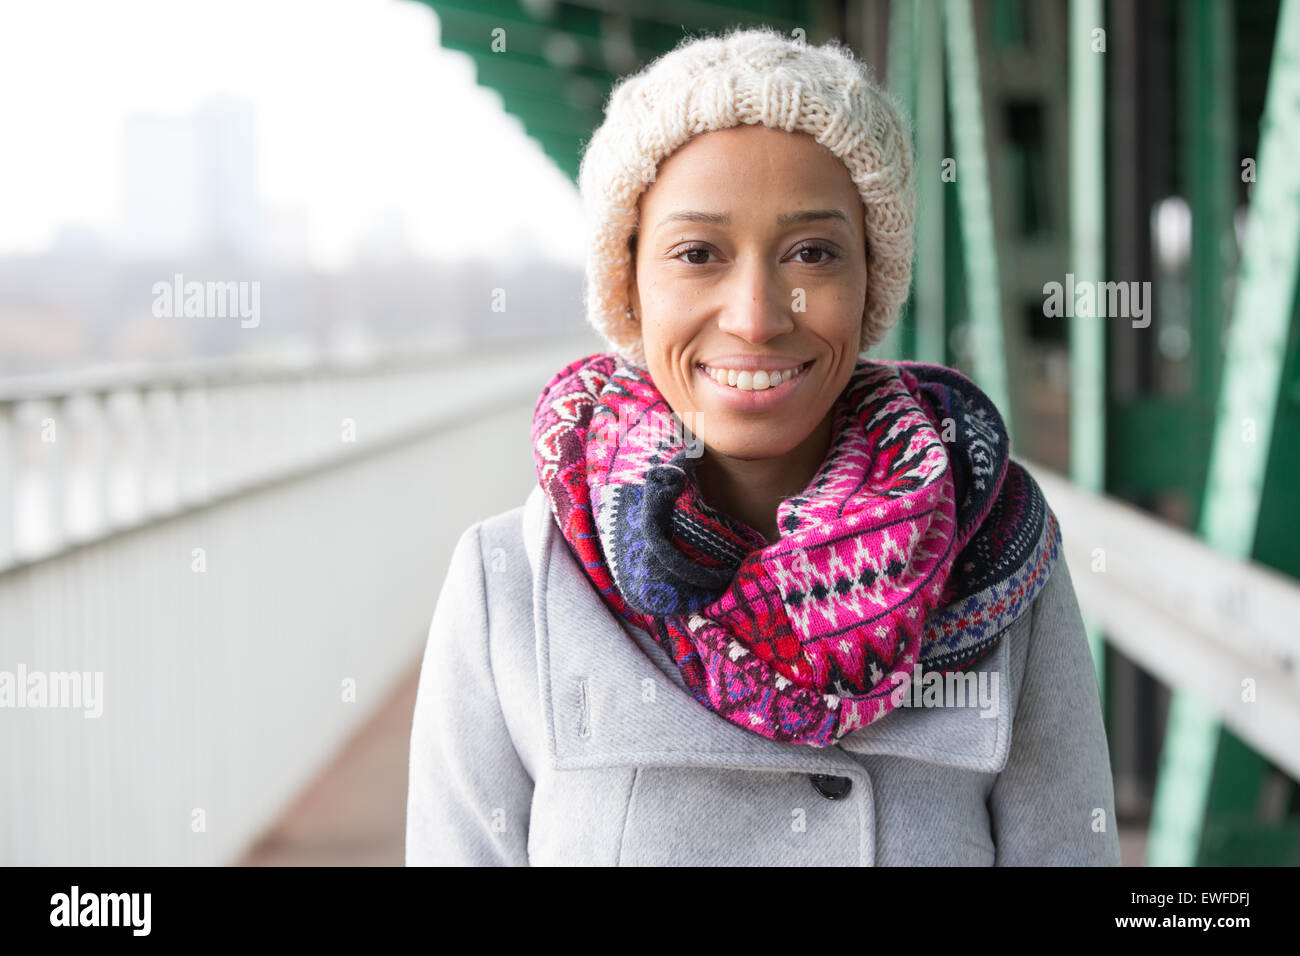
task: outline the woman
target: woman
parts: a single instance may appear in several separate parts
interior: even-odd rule
[[[907,130],[888,99],[845,48],[808,46],[761,28],[688,41],[618,86],[584,155],[579,181],[595,227],[587,268],[587,315],[614,351],[577,360],[554,376],[538,399],[532,428],[539,483],[523,506],[473,526],[459,539],[432,623],[418,690],[411,745],[407,854],[408,864],[1119,864],[1112,782],[1097,685],[1055,518],[1032,478],[1011,458],[1000,414],[973,383],[949,368],[861,359],[896,319],[910,282],[915,187]]]

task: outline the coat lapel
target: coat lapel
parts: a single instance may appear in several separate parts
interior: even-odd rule
[[[557,769],[615,766],[703,766],[780,769],[833,774],[860,767],[850,754],[888,754],[964,769],[995,772],[1004,765],[1009,745],[1013,694],[1008,686],[1008,641],[1004,639],[979,669],[999,672],[996,716],[982,716],[976,708],[903,708],[845,737],[836,747],[816,748],[777,742],[750,733],[707,710],[685,689],[666,675],[675,666],[650,636],[634,642],[593,588],[561,535],[541,487],[534,487],[524,510],[524,544],[533,573],[534,620],[540,688],[548,748]]]

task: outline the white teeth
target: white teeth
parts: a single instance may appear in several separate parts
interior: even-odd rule
[[[803,367],[801,366],[794,368],[769,372],[764,370],[754,371],[730,369],[719,369],[703,366],[704,372],[719,383],[743,390],[761,391],[781,385],[791,380],[799,374]]]

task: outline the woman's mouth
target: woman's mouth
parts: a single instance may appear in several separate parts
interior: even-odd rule
[[[772,370],[754,370],[719,367],[713,367],[703,364],[697,366],[704,374],[720,385],[742,391],[754,391],[759,392],[771,389],[777,389],[791,382],[805,372],[812,362],[806,362],[789,368]]]
[[[701,363],[695,367],[701,380],[698,386],[714,396],[714,400],[722,407],[738,413],[768,412],[786,404],[802,391],[803,382],[808,379],[813,360],[783,368],[765,370],[730,368],[723,365],[713,366]]]

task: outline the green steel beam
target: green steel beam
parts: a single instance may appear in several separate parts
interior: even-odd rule
[[[958,319],[969,314],[968,285],[965,280],[967,267],[964,260],[965,250],[961,230],[955,224],[960,224],[961,212],[959,191],[950,187],[943,192],[945,204],[945,251],[944,256],[945,274],[944,278],[945,298],[945,330],[950,329]]]
[[[916,103],[915,88],[917,66],[914,45],[914,25],[916,6],[913,0],[896,0],[889,4],[887,72],[887,84],[891,93],[907,111],[910,119],[915,120]]]
[[[1010,397],[1004,341],[1000,286],[980,87],[980,73],[971,0],[945,0],[944,15],[952,125],[969,307],[969,324],[974,378],[1004,415],[1009,433],[1014,441],[1016,418]]]
[[[1293,308],[1290,338],[1286,350],[1287,360],[1283,370],[1283,389],[1273,429],[1268,470],[1259,511],[1269,518],[1261,522],[1255,538],[1253,556],[1255,560],[1293,578],[1300,579],[1300,539],[1296,532],[1300,525],[1300,496],[1296,492],[1296,475],[1300,473],[1300,292]]]
[[[1142,461],[1142,468],[1127,470],[1122,479],[1110,474],[1108,492],[1118,497],[1132,499],[1154,496],[1177,488],[1191,496],[1199,496],[1203,479],[1189,467],[1189,462],[1208,462],[1214,416],[1212,401],[1208,396],[1192,395],[1185,399],[1171,396],[1157,396],[1122,406],[1122,413],[1112,415],[1108,423],[1109,450],[1115,461]]]
[[[1247,835],[1264,828],[1274,829],[1274,854],[1293,855],[1300,849],[1300,843],[1283,846],[1284,836],[1276,831],[1283,821],[1275,820],[1259,821],[1257,814],[1272,769],[1267,758],[1255,751],[1226,729],[1220,729],[1215,746],[1215,759],[1207,800],[1205,829],[1202,835],[1197,863],[1204,866],[1239,865],[1243,863],[1257,864],[1261,859],[1257,855],[1246,858],[1238,855],[1245,850],[1233,829]]]
[[[603,92],[611,88],[618,79],[617,75],[603,70],[582,68],[558,69],[546,61],[523,53],[493,53],[487,45],[462,44],[457,38],[450,38],[443,44],[470,54],[480,74],[492,76],[496,81],[527,89],[536,89],[540,95],[544,94],[567,98],[566,86],[575,79],[589,83]]]
[[[579,173],[580,157],[572,149],[572,139],[566,135],[562,137],[553,135],[544,130],[530,128],[525,124],[526,133],[538,142],[545,153],[566,176],[576,183]]]
[[[915,74],[916,109],[915,113],[917,201],[916,239],[917,243],[914,305],[915,355],[918,360],[940,365],[947,365],[947,325],[945,307],[945,191],[958,186],[943,177],[945,120],[943,23],[941,10],[930,0],[911,0],[915,62],[922,66]]]
[[[1229,309],[1224,294],[1234,239],[1233,209],[1240,172],[1240,157],[1235,156],[1235,97],[1233,63],[1233,12],[1230,0],[1193,0],[1185,5],[1179,21],[1182,32],[1182,86],[1187,98],[1189,120],[1183,145],[1186,189],[1193,221],[1190,267],[1191,318],[1194,394],[1216,396],[1223,353],[1223,334]]]
[[[890,92],[906,113],[908,120],[915,125],[917,112],[916,105],[916,58],[914,30],[915,4],[912,0],[894,0],[888,7],[888,46],[886,83]],[[876,350],[883,359],[915,358],[913,327],[917,284],[917,273],[914,267],[910,293],[899,319]]]
[[[601,14],[597,11],[565,5],[558,8],[551,18],[539,22],[516,0],[422,0],[436,11],[444,35],[468,40],[488,49],[498,28],[505,30],[505,52],[526,54],[537,59],[543,59],[560,69],[580,66],[617,73],[625,64],[610,63]],[[682,34],[681,30],[658,24],[632,23],[632,52],[638,62],[645,63],[676,43]]]
[[[1106,197],[1104,177],[1105,103],[1104,52],[1094,50],[1095,31],[1105,29],[1102,0],[1070,0],[1068,38],[1070,150],[1070,270],[1078,280],[1097,282],[1105,278],[1105,215]],[[1074,314],[1069,320],[1070,384],[1070,476],[1073,483],[1095,493],[1105,492],[1106,352],[1105,319]],[[1099,693],[1105,705],[1106,647],[1095,621],[1084,621],[1098,679]]]
[[[1256,184],[1251,201],[1235,304],[1229,330],[1207,490],[1209,505],[1201,527],[1204,537],[1223,552],[1247,558],[1251,554],[1266,464],[1267,437],[1272,432],[1300,249],[1300,167],[1292,152],[1300,140],[1300,0],[1283,0],[1261,132]],[[1254,439],[1243,440],[1243,428],[1248,422]],[[1240,175],[1236,165],[1228,174]]]
[[[544,126],[558,133],[566,132],[568,136],[567,150],[577,155],[581,144],[599,124],[601,117],[601,105],[608,88],[601,80],[524,62],[518,57],[508,58],[488,52],[474,54],[477,83],[501,92],[506,109],[518,116],[527,125]],[[575,101],[585,98],[574,90],[575,84],[585,84],[587,105],[581,108]],[[517,90],[528,90],[523,101],[515,99]],[[566,111],[563,104],[569,104]]]
[[[1004,50],[1019,49],[1025,47],[1027,38],[1026,11],[1024,7],[1024,0],[992,0],[991,6],[992,38],[997,47]]]
[[[529,118],[523,121],[525,132],[530,136],[534,136],[545,140],[546,145],[562,146],[577,158],[578,154],[573,148],[573,144],[578,140],[576,135],[569,127],[553,127],[540,120]]]
[[[1070,270],[1077,281],[1099,282],[1105,278],[1104,89],[1104,53],[1093,51],[1094,30],[1104,29],[1102,0],[1070,0],[1068,34],[1070,149]],[[1104,428],[1105,416],[1105,319],[1074,315],[1069,322],[1070,374],[1070,476],[1073,483],[1096,493],[1105,490]]]
[[[1245,559],[1251,556],[1260,516],[1259,509],[1281,381],[1281,375],[1300,262],[1300,165],[1291,153],[1300,136],[1300,0],[1282,0],[1260,137],[1258,162],[1221,383],[1200,532],[1207,541],[1222,552]],[[1153,807],[1147,862],[1152,865],[1195,865],[1206,827],[1207,807],[1221,723],[1203,702],[1180,690],[1172,698]]]
[[[1208,860],[1248,860],[1255,866],[1300,867],[1300,822],[1293,820],[1260,823],[1252,814],[1242,813],[1208,822],[1204,841],[1207,866],[1217,865]]]
[[[574,138],[575,143],[580,139],[591,134],[601,121],[600,111],[579,110],[554,101],[547,97],[538,95],[535,91],[508,85],[493,83],[490,88],[500,94],[506,111],[518,116],[526,123],[534,123],[557,131],[564,131]]]
[[[579,21],[562,28],[540,23],[521,11],[522,19],[509,18],[494,12],[490,6],[472,5],[468,7],[436,0],[431,3],[437,14],[444,39],[452,38],[506,55],[522,53],[547,62],[560,69],[579,64],[592,68],[607,68],[598,22],[587,24],[580,20],[596,20],[591,11],[574,11],[581,16],[569,19]]]
[[[798,28],[809,30],[809,40],[813,39],[810,28],[811,4],[805,0],[700,0],[566,0],[557,7],[570,6],[581,7],[644,21],[673,25],[682,25],[692,30],[718,30],[740,23],[766,23],[785,32]]]
[[[537,138],[548,155],[572,177],[576,178],[581,147],[602,119],[605,98],[619,78],[675,46],[688,33],[762,22],[788,33],[802,27],[814,43],[827,30],[829,5],[809,0],[538,0],[417,0],[432,8],[439,17],[442,46],[469,54],[475,62],[477,83],[500,91],[506,110],[520,118],[528,132]],[[495,30],[504,29],[505,50],[493,50]],[[614,62],[615,50],[625,51]]]

